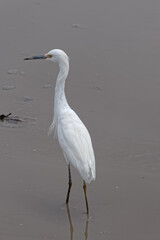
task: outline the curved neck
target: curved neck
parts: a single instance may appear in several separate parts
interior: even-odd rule
[[[61,108],[64,107],[62,108],[69,106],[67,102],[67,101],[64,90],[65,88],[65,81],[68,75],[69,69],[69,63],[67,59],[66,61],[64,61],[60,63],[59,64],[59,73],[57,77],[56,85],[55,90],[55,108],[58,110],[57,108]]]

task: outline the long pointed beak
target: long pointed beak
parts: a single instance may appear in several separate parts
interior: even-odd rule
[[[23,59],[26,60],[33,60],[42,59],[46,59],[47,57],[46,53],[45,55],[34,56],[27,58]]]

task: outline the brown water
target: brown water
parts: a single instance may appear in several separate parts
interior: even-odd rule
[[[160,234],[160,127],[160,1],[128,0],[99,0],[77,1],[71,0],[43,1],[1,0],[0,5],[0,80],[0,114],[7,114],[11,112],[21,118],[36,118],[36,123],[17,128],[10,126],[0,126],[0,240],[24,240],[71,239],[78,240],[82,239],[93,240],[160,240]],[[70,72],[66,86],[66,92],[69,103],[85,123],[91,134],[95,151],[97,167],[97,180],[88,186],[88,197],[90,209],[90,219],[85,216],[85,204],[81,180],[77,172],[72,167],[73,185],[68,212],[64,203],[68,185],[67,167],[57,141],[47,135],[47,130],[52,120],[54,87],[58,68],[50,62],[40,61],[24,62],[23,58],[34,55],[44,53],[53,48],[60,48],[66,51],[70,58]]]

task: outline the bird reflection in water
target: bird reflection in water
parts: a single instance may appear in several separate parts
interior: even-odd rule
[[[74,230],[71,217],[69,206],[70,205],[66,204],[67,213],[70,227],[70,240],[73,240],[73,234]],[[85,240],[89,239],[88,238],[88,227],[89,219],[89,215],[87,215],[86,223],[84,237],[85,235]]]

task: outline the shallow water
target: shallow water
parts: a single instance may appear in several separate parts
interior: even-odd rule
[[[159,208],[160,196],[159,184],[160,176],[160,114],[159,110],[160,94],[160,73],[159,62],[160,50],[159,46],[160,30],[159,1],[103,0],[97,1],[93,0],[83,1],[64,0],[54,1],[40,1],[1,0],[0,7],[1,51],[0,64],[0,99],[1,105],[0,114],[13,114],[22,118],[26,116],[37,120],[35,125],[28,123],[18,128],[0,126],[0,147],[1,151],[0,166],[0,239],[15,240],[49,239],[126,240],[160,240],[160,212]],[[85,211],[85,203],[83,193],[82,182],[77,172],[72,168],[73,184],[68,212],[64,203],[68,185],[67,167],[57,141],[47,135],[47,130],[52,120],[53,110],[53,91],[58,70],[51,62],[40,61],[28,62],[22,60],[26,57],[44,53],[53,48],[61,48],[67,52],[70,58],[70,72],[66,85],[66,92],[69,103],[79,115],[89,130],[92,138],[95,151],[97,167],[97,180],[88,186],[88,197],[90,209],[90,215],[88,220]],[[2,86],[15,86],[7,92]],[[27,95],[33,101],[23,101]]]

